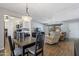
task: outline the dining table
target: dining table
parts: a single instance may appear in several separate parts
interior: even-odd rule
[[[17,45],[19,45],[17,46],[23,48],[23,53],[21,54],[25,55],[25,49],[32,47],[34,44],[35,46],[36,39],[34,38],[30,39],[27,39],[22,41],[15,39],[13,39],[13,42]]]

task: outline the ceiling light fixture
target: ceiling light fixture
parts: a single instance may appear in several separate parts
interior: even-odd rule
[[[22,16],[23,21],[27,21],[28,22],[32,20],[32,18],[29,13],[29,10],[26,2],[26,16]]]
[[[7,22],[9,21],[8,16],[9,15],[4,15],[4,21]]]

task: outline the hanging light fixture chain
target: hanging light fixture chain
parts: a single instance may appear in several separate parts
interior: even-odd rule
[[[31,16],[29,14],[29,11],[27,3],[26,4],[26,12],[27,16]]]

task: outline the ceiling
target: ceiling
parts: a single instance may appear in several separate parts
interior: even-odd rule
[[[29,3],[27,4],[30,12],[30,14],[33,18],[33,20],[39,21],[42,22],[40,21],[44,22],[42,21],[48,21],[50,19],[51,20],[55,14],[56,14],[62,11],[74,6],[79,5],[79,4],[75,3]],[[27,14],[25,13],[26,3],[0,3],[0,7],[8,10],[11,11],[15,12],[22,15],[23,15]]]

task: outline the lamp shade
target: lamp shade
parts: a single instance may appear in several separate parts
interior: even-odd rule
[[[32,17],[28,16],[22,16],[22,20],[25,21],[29,22],[30,21],[32,20]]]

